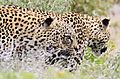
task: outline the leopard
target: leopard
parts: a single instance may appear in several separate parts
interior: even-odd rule
[[[1,6],[0,7],[0,55],[0,60],[2,60],[6,58],[16,58],[22,61],[27,55],[37,53],[37,57],[40,53],[40,55],[44,60],[46,65],[49,66],[53,65],[55,66],[59,66],[60,69],[67,69],[71,71],[77,70],[79,66],[84,58],[85,51],[87,47],[90,47],[92,52],[97,56],[99,56],[105,52],[106,52],[107,48],[107,42],[108,42],[110,38],[110,34],[108,28],[110,19],[106,18],[101,19],[100,17],[94,16],[90,16],[86,14],[74,13],[72,12],[60,14],[61,13],[49,12],[34,9],[24,8],[14,5],[3,5]]]

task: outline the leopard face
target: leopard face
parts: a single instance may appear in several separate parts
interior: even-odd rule
[[[110,33],[108,31],[104,31],[102,32],[99,34],[98,34],[97,38],[95,38],[91,40],[90,41],[89,45],[87,46],[91,47],[92,51],[96,56],[100,56],[102,54],[106,52],[107,48],[107,43],[110,37]]]
[[[54,25],[48,27],[52,27],[52,29],[55,25],[55,22],[58,26],[59,24],[62,28],[62,26],[65,27],[61,29],[64,30],[65,28],[65,31],[69,29],[71,29],[72,33],[71,36],[75,42],[73,42],[71,46],[78,50],[79,50],[79,48],[81,53],[82,50],[81,49],[85,49],[87,47],[85,46],[91,47],[92,51],[95,55],[99,56],[107,50],[107,45],[106,45],[110,37],[110,34],[108,30],[109,24],[109,19],[103,18],[105,19],[103,19],[96,17],[95,17],[81,14],[73,13],[69,13],[62,15],[62,20],[58,21],[60,20],[55,21],[57,20],[53,21],[52,25],[53,23]]]

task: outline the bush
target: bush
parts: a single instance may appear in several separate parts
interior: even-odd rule
[[[69,12],[70,10],[70,2],[71,4],[72,0],[0,0],[0,4],[11,4],[18,5],[23,7],[34,8],[48,11],[54,11],[60,13]]]
[[[79,68],[75,73],[71,73],[66,71],[59,71],[54,68],[49,68],[47,72],[47,76],[46,74],[45,79],[119,79],[120,77],[119,73],[120,75],[120,52],[118,52],[115,56],[109,57],[107,56],[109,55],[105,55],[95,59],[95,62],[90,62],[86,60],[84,61],[83,62],[80,66],[80,70]]]
[[[91,15],[98,15],[96,16],[101,15],[106,15],[107,13],[107,11],[110,7],[114,1],[115,0],[0,0],[0,4],[13,4],[18,5],[24,7],[36,8],[39,9],[49,11],[54,11],[59,13],[72,12],[70,11],[74,12],[83,13]]]
[[[113,4],[114,0],[73,0],[73,3],[71,5],[71,11],[81,13],[85,13],[86,14],[99,16],[100,15],[106,15],[108,10],[112,4]]]

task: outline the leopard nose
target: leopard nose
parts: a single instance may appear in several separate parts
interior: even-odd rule
[[[107,49],[107,47],[106,47],[100,50],[100,52],[101,54],[105,52]]]

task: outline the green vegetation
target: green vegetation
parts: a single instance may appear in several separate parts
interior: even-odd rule
[[[77,70],[77,72],[73,73],[68,72],[64,71],[58,71],[53,68],[50,68],[47,73],[47,75],[45,79],[119,79],[120,77],[120,54],[118,54],[115,56],[110,58],[110,57],[107,56],[109,55],[105,55],[95,59],[95,62],[91,62],[87,60],[82,61],[84,62],[80,65],[80,70]]]
[[[13,4],[18,5],[24,7],[36,8],[39,9],[49,11],[53,11],[61,13],[70,12],[78,12],[87,14],[92,15],[106,15],[107,10],[109,9],[112,3],[114,3],[114,0],[0,0],[0,4]]]
[[[37,79],[32,73],[28,72],[21,72],[17,73],[13,72],[8,72],[6,73],[5,71],[4,73],[0,73],[0,79]]]
[[[96,57],[91,53],[90,48],[88,48],[85,55],[85,59],[80,66],[80,69],[76,71],[78,72],[72,73],[65,71],[57,71],[57,70],[53,68],[49,68],[46,72],[45,79],[119,79],[120,77],[120,54],[119,52],[114,55],[116,56],[110,56],[108,53],[113,50],[114,48],[115,50],[115,45],[113,41],[109,40],[111,41],[108,43],[109,48],[108,52],[100,57]],[[107,11],[114,2],[114,0],[0,0],[0,4],[13,4],[18,5],[23,7],[34,8],[49,11],[53,11],[61,13],[70,12],[70,11],[75,12],[85,13],[91,15],[95,15],[99,16],[103,15],[107,15]],[[1,72],[0,75],[0,79],[37,79],[33,73],[27,72],[17,72],[19,73],[13,72]]]
[[[58,71],[57,69],[53,68],[52,67],[47,70],[46,72],[45,79],[98,79],[98,78],[102,79],[100,78],[105,79],[119,79],[120,77],[120,54],[119,54],[120,52],[119,52],[114,56],[110,57],[109,58],[107,54],[104,55],[100,57],[95,58],[94,61],[84,60],[80,66],[80,69],[75,72],[76,73],[72,73],[65,71]],[[0,73],[0,79],[37,79],[33,73],[27,72],[21,72],[17,73],[13,72],[8,72],[6,73]]]
[[[107,14],[107,10],[109,9],[111,5],[114,1],[115,0],[73,0],[73,4],[71,4],[71,11],[76,12],[78,12],[86,14],[98,16],[101,15],[106,15]]]

